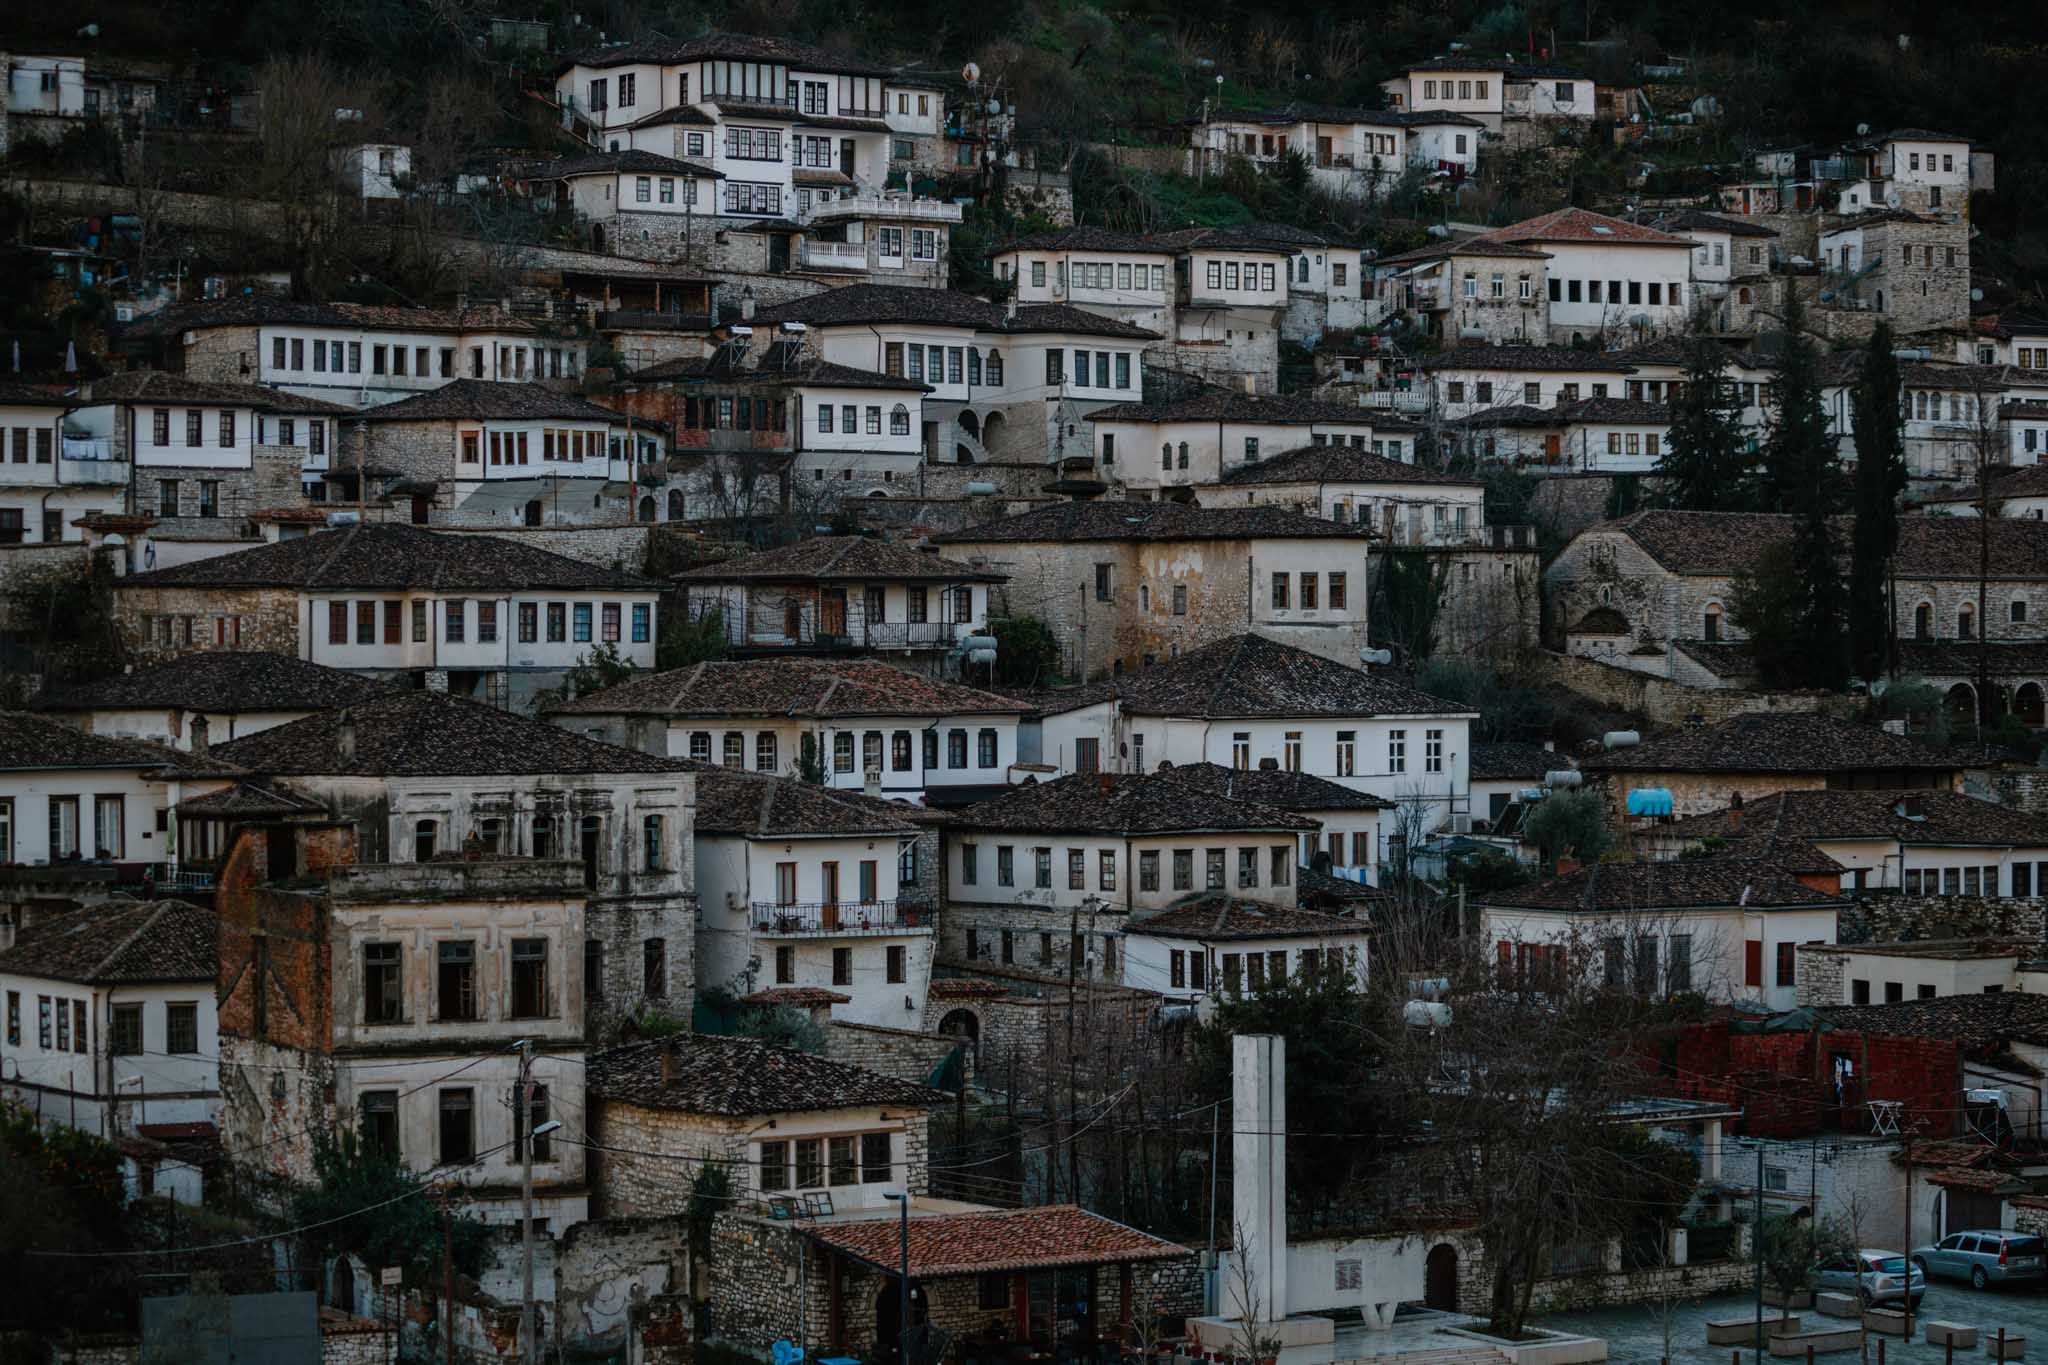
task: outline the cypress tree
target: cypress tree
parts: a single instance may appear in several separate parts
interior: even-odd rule
[[[1740,426],[1734,391],[1726,377],[1728,359],[1725,349],[1706,334],[1696,313],[1683,342],[1683,384],[1672,406],[1672,418],[1665,451],[1655,470],[1664,483],[1662,505],[1689,511],[1747,510],[1753,503],[1748,469],[1751,461]]]
[[[1880,321],[1868,343],[1851,397],[1857,456],[1853,479],[1854,529],[1848,595],[1848,630],[1853,668],[1864,680],[1875,680],[1891,666],[1892,619],[1887,590],[1888,567],[1897,545],[1900,530],[1898,500],[1907,485],[1900,402],[1900,376],[1889,326]]]
[[[1828,429],[1821,397],[1819,355],[1803,329],[1803,305],[1792,291],[1784,316],[1786,334],[1776,387],[1772,428],[1763,453],[1766,505],[1793,515],[1793,559],[1806,599],[1802,615],[1809,644],[1804,680],[1807,686],[1838,689],[1846,683],[1848,666],[1845,635],[1847,596],[1829,518],[1841,510],[1846,487],[1838,464],[1836,438]]]

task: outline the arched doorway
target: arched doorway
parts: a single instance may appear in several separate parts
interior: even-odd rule
[[[1932,603],[1922,602],[1916,606],[1914,614],[1914,638],[1924,641],[1932,639]]]
[[[2015,693],[2013,708],[2015,713],[2024,724],[2034,728],[2042,727],[2044,723],[2044,690],[2039,682],[2028,682],[2020,685]]]
[[[680,489],[670,489],[667,496],[667,518],[672,522],[686,520],[686,506],[684,496]]]
[[[524,525],[531,528],[537,528],[541,526],[543,521],[543,505],[539,499],[532,499],[525,504],[524,513]]]
[[[1007,423],[1002,413],[992,412],[983,420],[981,440],[983,446],[993,459],[997,456]]]
[[[645,495],[639,500],[638,511],[638,520],[642,523],[653,523],[656,518],[656,504],[652,495]]]
[[[979,1018],[972,1010],[956,1008],[944,1014],[938,1024],[937,1032],[942,1035],[964,1040],[978,1072],[980,1063],[979,1040],[981,1025]]]
[[[1433,1247],[1427,1254],[1425,1266],[1425,1306],[1431,1309],[1455,1312],[1458,1308],[1458,1255],[1455,1247],[1446,1243]]]
[[[1973,716],[1976,710],[1975,690],[1967,683],[1957,683],[1949,689],[1946,696],[1946,706],[1951,713],[1960,716]]]

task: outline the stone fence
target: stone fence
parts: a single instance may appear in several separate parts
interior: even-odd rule
[[[1547,680],[1606,706],[1669,725],[1681,724],[1697,714],[1710,725],[1737,715],[1767,712],[1823,713],[1841,715],[1862,709],[1863,700],[1856,696],[1818,692],[1758,692],[1739,689],[1714,689],[1691,687],[1660,676],[1592,659],[1546,651],[1542,657]]]
[[[1980,897],[1920,897],[1896,895],[1858,897],[1854,905],[1838,912],[1837,942],[1844,945],[1984,937],[2040,942],[2044,932],[2044,900],[2030,898]]]
[[[928,1084],[934,1071],[961,1045],[963,1039],[950,1035],[833,1020],[824,1028],[825,1057],[917,1084]]]

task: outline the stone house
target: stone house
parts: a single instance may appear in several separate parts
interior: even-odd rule
[[[579,378],[584,368],[584,344],[573,338],[545,334],[534,324],[494,306],[436,310],[336,302],[302,302],[278,296],[250,294],[172,305],[122,327],[121,343],[132,359],[148,358],[159,369],[204,382],[257,384],[354,408],[371,407],[434,389],[457,378],[506,383]]]
[[[1970,226],[1961,218],[1929,217],[1904,209],[1883,209],[1846,216],[1821,228],[1818,249],[1830,298],[1823,308],[1876,312],[1902,333],[1962,323],[1970,316]]]
[[[1155,770],[1174,780],[1217,796],[1275,807],[1316,823],[1318,830],[1301,834],[1298,856],[1301,868],[1326,865],[1337,874],[1369,885],[1377,883],[1386,840],[1395,830],[1383,827],[1385,813],[1397,809],[1393,801],[1303,771],[1280,768],[1278,758],[1265,758],[1258,767],[1236,768],[1209,761],[1184,762]]]
[[[1716,725],[1692,726],[1637,746],[1621,747],[1580,760],[1588,779],[1604,779],[1612,823],[1619,829],[1627,817],[1627,794],[1641,789],[1662,793],[1674,818],[1700,815],[1779,792],[1809,790],[1953,791],[1966,759],[1953,753],[1873,727],[1806,712],[1761,712],[1734,716]]]
[[[1068,501],[933,538],[942,551],[1009,578],[996,592],[1008,614],[1036,616],[1051,629],[1063,652],[1063,672],[1089,680],[1172,658],[1250,628],[1329,659],[1355,659],[1366,644],[1369,527],[1304,516],[1278,507],[1196,508],[1174,502]]]
[[[1538,408],[1591,399],[1625,396],[1625,385],[1633,367],[1614,355],[1557,345],[1464,345],[1429,356],[1416,367],[1427,377],[1422,390],[1411,397],[1406,405],[1443,420],[1462,418],[1486,409],[1513,404]]]
[[[1276,506],[1337,522],[1371,525],[1387,543],[1445,545],[1487,543],[1482,481],[1418,465],[1412,461],[1413,445],[1406,443],[1416,429],[1407,424],[1379,419],[1373,423],[1370,449],[1319,433],[1300,446],[1261,451],[1259,459],[1232,464],[1217,478],[1194,485],[1193,500],[1202,507]]]
[[[1612,396],[1563,401],[1548,409],[1514,404],[1477,411],[1454,422],[1454,440],[1477,459],[1504,462],[1538,475],[1576,474],[1635,475],[1655,472],[1668,449],[1673,410],[1664,403]]]
[[[1651,226],[1693,241],[1692,279],[1697,300],[1707,311],[1714,332],[1721,333],[1755,333],[1759,328],[1761,308],[1778,303],[1772,275],[1777,263],[1777,230],[1748,219],[1687,210],[1658,217]]]
[[[223,743],[333,707],[359,703],[387,693],[386,685],[360,675],[306,662],[289,655],[225,650],[184,655],[37,695],[33,709],[96,735],[144,739],[203,754],[211,743]]]
[[[614,646],[623,661],[645,670],[655,663],[657,583],[502,537],[442,534],[404,523],[370,522],[264,544],[239,552],[119,579],[114,612],[125,646],[135,658],[153,661],[220,648],[278,653],[384,680],[401,680],[526,708],[542,690],[558,688],[569,670],[600,646]]]
[[[818,784],[837,790],[952,807],[1000,792],[1020,777],[1019,727],[1027,703],[868,659],[787,657],[710,661],[636,680],[554,707],[548,715],[558,724],[628,747],[769,776],[801,776],[807,754],[818,764]]]
[[[1799,1007],[1871,1004],[2013,992],[2039,993],[2040,975],[2034,968],[2031,941],[1988,938],[1938,938],[1924,940],[1800,945],[1796,960]]]
[[[1549,342],[1547,287],[1548,254],[1535,247],[1475,238],[1430,245],[1373,261],[1374,320],[1401,314],[1418,320],[1424,335],[1446,346],[1545,346]]]
[[[1480,898],[1481,940],[1491,945],[1499,971],[1509,979],[1540,982],[1553,973],[1579,975],[1594,984],[1650,996],[1698,993],[1716,1001],[1759,1001],[1769,1010],[1791,1009],[1797,999],[1794,981],[1764,979],[1762,963],[1786,963],[1801,943],[1835,941],[1838,912],[1849,902],[1764,858],[1720,857],[1571,867],[1550,879]]]
[[[936,1090],[817,1056],[736,1037],[696,1034],[619,1045],[592,1055],[589,1067],[590,1132],[605,1150],[599,1192],[606,1216],[639,1216],[685,1212],[691,1197],[691,1168],[715,1163],[727,1171],[734,1206],[784,1205],[798,1216],[884,1211],[884,1190],[923,1195],[929,1184],[928,1110],[946,1097]]]
[[[213,910],[167,899],[35,913],[7,929],[8,945],[0,949],[0,991],[5,997],[6,1032],[0,1044],[0,1094],[53,1124],[64,1124],[113,1140],[148,1136],[165,1125],[193,1125],[195,1135],[213,1135],[221,1097],[215,1059],[219,1044],[213,986],[217,971]],[[174,1163],[161,1170],[158,1190],[190,1204],[199,1202],[199,1171]]]
[[[1485,124],[1470,115],[1441,108],[1379,109],[1310,106],[1296,103],[1270,110],[1227,110],[1190,123],[1191,160],[1211,174],[1220,172],[1233,157],[1241,157],[1266,171],[1280,166],[1291,153],[1307,161],[1312,182],[1336,197],[1370,201],[1398,185],[1406,174],[1417,169],[1461,180],[1476,172]]]
[[[1782,845],[1810,846],[1842,865],[1841,889],[1902,892],[1907,897],[1932,896],[2039,898],[2048,893],[2048,820],[1955,791],[1882,792],[1832,789],[1791,789],[1644,830],[1637,845],[1660,857],[1677,857],[1702,840],[1765,856]]]
[[[910,1301],[913,1322],[927,1322],[956,1339],[1003,1339],[1045,1351],[1065,1340],[1130,1340],[1141,1324],[1147,1339],[1158,1339],[1164,1321],[1200,1312],[1192,1251],[1071,1205],[995,1210],[917,1196],[908,1218]],[[845,1353],[873,1359],[901,1339],[901,1298],[897,1284],[904,1234],[897,1216],[783,1222],[736,1210],[718,1215],[713,1228],[713,1260],[722,1267],[712,1300],[712,1322],[721,1334],[748,1339],[788,1339],[815,1356]]]

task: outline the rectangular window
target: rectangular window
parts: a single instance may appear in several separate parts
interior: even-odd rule
[[[1397,774],[1405,772],[1406,740],[1406,729],[1391,729],[1388,736],[1388,772]]]
[[[585,603],[574,604],[573,619],[573,640],[577,643],[587,643],[591,642],[592,622],[592,605]]]
[[[475,1157],[474,1110],[474,1091],[466,1088],[440,1090],[438,1098],[440,1164],[467,1163]]]
[[[1290,575],[1283,572],[1274,572],[1271,577],[1271,605],[1274,610],[1288,610],[1290,594],[1289,585]]]
[[[401,944],[381,942],[365,944],[363,955],[363,978],[364,1022],[368,1024],[395,1023],[402,1020],[403,997]]]
[[[475,946],[471,940],[439,943],[437,950],[437,996],[438,1018],[451,1021],[467,1021],[476,1019],[476,998]]]
[[[444,637],[448,643],[460,643],[465,641],[468,603],[466,599],[454,599],[444,603]]]
[[[512,990],[512,1014],[516,1017],[541,1017],[548,1014],[548,945],[546,939],[513,939],[511,944]]]
[[[123,1004],[113,1006],[109,1034],[109,1053],[114,1056],[135,1056],[143,1053],[143,1029],[142,1006],[138,1004]],[[18,995],[10,992],[10,1007],[18,1009]]]

